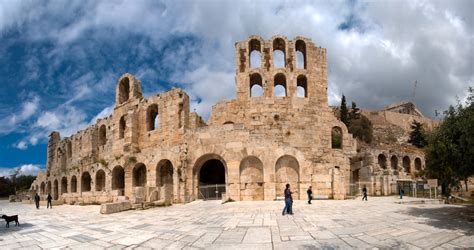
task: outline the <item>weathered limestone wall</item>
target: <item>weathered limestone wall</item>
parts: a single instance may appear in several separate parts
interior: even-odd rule
[[[134,203],[161,201],[170,202],[187,202],[204,197],[201,188],[214,185],[220,188],[219,195],[236,200],[272,200],[283,195],[285,183],[290,183],[295,193],[294,198],[305,199],[308,186],[312,185],[315,196],[338,199],[344,199],[352,187],[355,171],[359,171],[357,181],[369,183],[371,192],[384,194],[391,192],[389,187],[395,178],[404,178],[408,176],[397,168],[399,175],[377,166],[378,155],[385,154],[387,159],[394,155],[400,159],[407,155],[412,163],[418,158],[424,163],[424,157],[416,151],[405,152],[401,149],[380,146],[357,150],[357,143],[344,124],[337,119],[327,102],[327,73],[326,50],[315,45],[310,39],[300,37],[290,40],[282,36],[276,36],[269,40],[254,35],[247,40],[236,43],[236,74],[237,94],[234,100],[219,102],[214,106],[208,123],[189,109],[190,98],[182,89],[175,89],[146,98],[142,97],[141,82],[128,73],[118,79],[116,90],[116,105],[111,116],[99,120],[93,125],[62,140],[58,132],[52,132],[48,146],[47,173],[40,173],[31,187],[44,196],[50,191],[55,198],[66,202],[101,203],[123,201],[128,199]],[[284,67],[276,68],[273,53],[277,49],[284,54]],[[250,67],[250,55],[258,51],[261,56],[261,64]],[[332,145],[335,132],[341,134],[341,147]],[[262,96],[253,96],[251,89],[256,86],[262,89]],[[389,114],[379,118],[389,123],[398,118]],[[278,84],[284,88],[284,96],[276,96],[275,89]],[[303,66],[297,68],[296,55],[302,56]]]

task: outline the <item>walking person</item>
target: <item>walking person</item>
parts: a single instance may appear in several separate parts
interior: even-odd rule
[[[282,215],[285,215],[285,213],[292,215],[293,215],[292,208],[293,199],[292,198],[292,193],[290,189],[290,184],[286,184],[286,187],[284,191],[285,201],[285,206],[282,212]]]
[[[312,188],[310,185],[307,191],[308,199],[308,204],[313,204],[311,203],[313,196]]]
[[[399,190],[400,194],[399,192],[400,196],[400,199],[403,199],[404,192],[403,188],[400,187],[400,192]]]
[[[365,185],[362,190],[363,194],[363,196],[362,200],[368,201],[367,200],[367,189]]]
[[[47,208],[51,208],[52,210],[52,195],[51,197],[50,193],[48,193],[47,200]]]
[[[39,209],[40,197],[38,194],[39,193],[36,193],[34,198],[35,204],[37,209]]]

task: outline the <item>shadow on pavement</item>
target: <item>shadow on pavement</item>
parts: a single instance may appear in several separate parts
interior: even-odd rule
[[[413,207],[409,209],[406,213],[417,217],[427,218],[426,224],[440,229],[457,230],[461,230],[467,235],[474,235],[474,206],[470,205],[465,205],[461,206],[454,206],[432,207]]]
[[[15,226],[15,224],[14,222],[10,222],[10,227],[8,228],[6,228],[6,223],[5,221],[1,221],[0,224],[0,236],[6,234],[16,232],[18,233],[19,232],[22,230],[26,229],[30,229],[34,227],[34,224],[28,223],[21,223],[21,220],[20,222],[20,226]]]

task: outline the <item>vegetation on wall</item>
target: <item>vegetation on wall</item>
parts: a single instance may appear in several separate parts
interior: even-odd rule
[[[355,102],[352,102],[350,111],[348,110],[346,102],[346,98],[343,94],[341,101],[340,112],[340,119],[347,127],[349,132],[357,139],[366,143],[371,143],[373,139],[373,128],[372,124],[368,118],[360,114],[360,110],[357,106]]]

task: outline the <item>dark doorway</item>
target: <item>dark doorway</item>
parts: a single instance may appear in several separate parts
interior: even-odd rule
[[[223,163],[219,160],[216,159],[212,159],[205,162],[200,169],[199,176],[199,197],[203,199],[222,199],[222,193],[225,193],[226,189],[225,188],[225,167]]]

